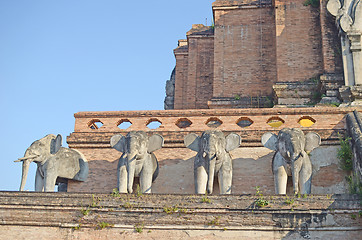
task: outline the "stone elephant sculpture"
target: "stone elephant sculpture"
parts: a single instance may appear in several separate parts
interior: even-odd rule
[[[20,158],[14,162],[23,162],[22,175],[20,190],[23,192],[26,181],[30,163],[33,162],[37,163],[37,168],[35,180],[35,191],[45,191],[47,192],[54,191],[55,185],[60,179],[70,179],[80,181],[84,181],[87,179],[89,170],[86,158],[78,150],[61,147],[62,139],[61,135],[56,135],[50,134],[34,142],[26,151],[23,158]]]
[[[153,153],[155,151],[163,147],[164,141],[163,137],[157,134],[148,137],[146,133],[142,131],[133,131],[128,133],[126,137],[119,134],[112,137],[110,143],[113,148],[123,153],[120,158],[117,166],[118,186],[119,193],[133,193],[133,187],[134,177],[140,177],[140,188],[143,193],[151,193],[151,186],[153,181],[158,177],[159,167],[157,159]]]
[[[276,152],[272,161],[272,167],[274,178],[275,190],[276,194],[286,194],[287,180],[288,176],[292,176],[293,186],[293,190],[295,194],[299,193],[304,194],[311,194],[312,165],[308,153],[317,147],[321,144],[321,138],[317,133],[311,132],[305,135],[300,129],[294,128],[285,128],[280,130],[278,136],[271,132],[265,133],[262,137],[261,141],[264,146]]]
[[[207,191],[210,195],[213,191],[214,174],[218,174],[218,179],[220,186],[220,194],[231,194],[232,178],[232,159],[229,152],[234,149],[240,146],[241,142],[241,137],[233,132],[226,137],[220,130],[210,130],[202,133],[201,137],[193,133],[189,134],[184,138],[184,142],[187,148],[197,152],[194,162],[194,172],[195,190],[196,194],[205,194]]]

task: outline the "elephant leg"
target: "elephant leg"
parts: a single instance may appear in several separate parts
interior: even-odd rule
[[[153,174],[152,171],[153,168],[144,167],[141,172],[140,175],[140,188],[142,193],[151,193],[152,179]]]
[[[311,185],[312,171],[312,167],[310,161],[309,160],[309,164],[307,163],[306,163],[303,165],[299,175],[299,179],[300,193],[303,194],[310,194],[311,192]]]
[[[44,188],[45,192],[53,192],[55,188],[55,185],[57,177],[55,174],[49,173],[45,173],[44,180]]]
[[[126,163],[124,159],[120,159],[119,162],[117,169],[118,191],[121,193],[127,193],[127,170]]]
[[[215,173],[215,163],[216,163],[215,159],[210,161],[209,162],[209,166],[207,186],[207,192],[208,194],[212,194],[213,190],[213,186]]]
[[[206,170],[204,166],[199,166],[194,170],[195,178],[195,190],[196,194],[204,194],[206,193],[206,189],[208,176],[206,172]]]
[[[231,168],[227,168],[223,166],[222,166],[218,174],[219,185],[220,189],[220,194],[231,194],[232,182],[232,170]]]
[[[274,175],[275,193],[278,194],[286,194],[287,180],[288,176],[284,166],[281,166],[274,170]]]
[[[132,157],[130,162],[128,159],[127,174],[127,185],[128,193],[133,193],[133,186],[135,174],[136,165],[135,162],[134,157]]]
[[[35,180],[35,191],[40,192],[42,192],[44,188],[44,179],[41,174],[39,168],[37,168]]]

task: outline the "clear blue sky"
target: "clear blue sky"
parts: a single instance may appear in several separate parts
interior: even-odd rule
[[[209,26],[213,15],[211,5],[214,0],[188,0],[180,1],[164,0],[152,1],[90,0],[0,0],[0,98],[2,137],[0,141],[1,156],[0,161],[0,190],[17,191],[20,185],[21,173],[21,163],[13,163],[17,158],[22,157],[26,149],[33,141],[41,138],[48,134],[61,134],[63,138],[63,146],[66,146],[65,138],[74,130],[74,113],[81,111],[162,110],[165,94],[164,86],[175,64],[173,49],[177,47],[177,39],[184,39],[186,31],[190,29],[192,24],[204,23],[207,17]],[[32,162],[25,189],[33,190],[36,164]]]

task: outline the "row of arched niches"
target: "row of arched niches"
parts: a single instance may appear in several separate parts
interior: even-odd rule
[[[274,128],[278,128],[282,126],[285,122],[281,117],[276,116],[268,119],[265,123]],[[316,123],[316,120],[309,116],[303,116],[297,121],[301,127],[310,127]],[[241,117],[234,123],[241,128],[247,128],[253,125],[254,121],[247,117]],[[210,128],[216,128],[220,127],[223,123],[223,121],[216,117],[210,117],[204,124]],[[154,130],[159,128],[162,126],[162,122],[156,118],[150,118],[145,124],[150,130]],[[187,118],[179,118],[175,123],[176,126],[181,129],[186,129],[190,127],[193,123],[193,122]],[[128,129],[133,124],[129,119],[125,118],[120,120],[116,124],[120,130],[124,130]],[[102,127],[103,125],[102,121],[98,119],[93,119],[88,122],[88,127],[93,130],[96,130]]]

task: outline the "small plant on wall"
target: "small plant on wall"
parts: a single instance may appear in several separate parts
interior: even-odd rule
[[[256,203],[256,207],[257,206],[260,208],[264,207],[269,205],[269,201],[265,199],[261,191],[259,186],[256,186],[255,188],[256,192],[256,196],[258,197],[255,203]]]
[[[319,7],[320,5],[320,1],[318,0],[306,0],[303,4],[304,6],[308,6],[311,5],[313,7]]]
[[[353,167],[352,156],[352,150],[349,143],[350,138],[342,137],[340,134],[339,138],[340,144],[340,148],[338,149],[337,156],[339,160],[340,166],[343,170],[350,171],[351,171]]]

